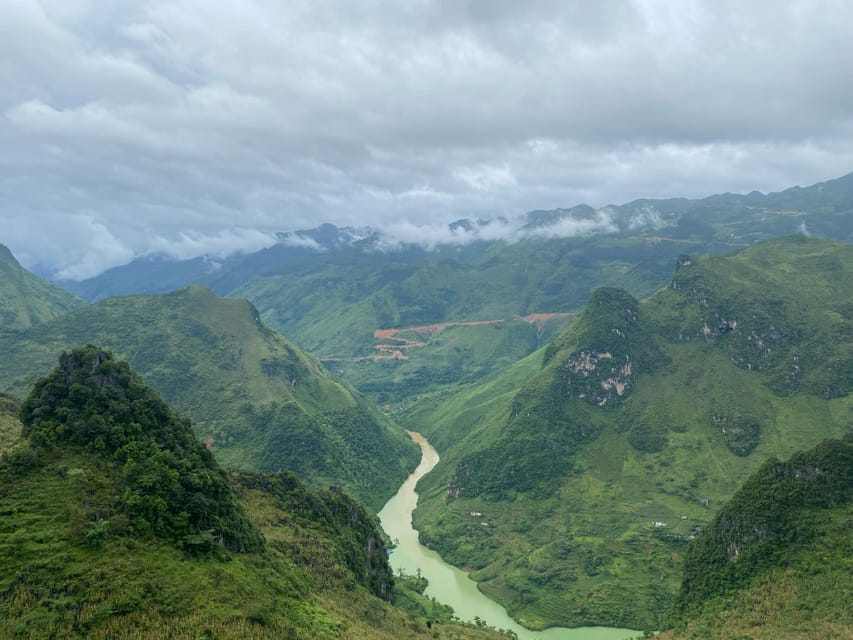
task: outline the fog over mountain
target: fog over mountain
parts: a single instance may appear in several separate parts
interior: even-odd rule
[[[853,5],[835,0],[733,2],[702,0],[531,1],[295,2],[212,3],[193,0],[97,3],[92,0],[28,0],[5,4],[0,32],[0,238],[26,266],[78,280],[153,251],[182,258],[256,250],[276,241],[275,232],[315,227],[322,222],[383,229],[389,238],[430,244],[471,238],[446,226],[459,218],[512,218],[528,210],[591,204],[599,216],[565,224],[565,235],[607,230],[606,205],[643,197],[701,196],[719,192],[772,191],[835,177],[853,168],[853,92],[844,61],[853,58]],[[477,228],[484,237],[501,237],[515,226],[499,223]]]

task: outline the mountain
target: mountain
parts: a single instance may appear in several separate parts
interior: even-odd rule
[[[726,257],[681,255],[669,286],[641,302],[620,288],[594,290],[587,306],[551,343],[509,368],[475,384],[422,396],[400,419],[429,437],[442,453],[441,463],[419,484],[420,502],[414,518],[422,540],[456,565],[471,567],[481,589],[504,604],[512,615],[527,626],[596,624],[656,630],[675,595],[688,540],[709,523],[717,508],[771,455],[783,458],[850,429],[853,406],[853,247],[799,235],[763,242]]]
[[[672,264],[679,254],[725,253],[780,234],[810,233],[847,241],[853,240],[853,174],[805,188],[796,187],[777,193],[722,194],[700,199],[646,199],[596,209],[587,205],[530,212],[512,219],[457,220],[445,228],[425,230],[421,238],[397,238],[377,229],[358,229],[325,224],[315,229],[281,233],[276,245],[249,255],[170,262],[163,258],[142,258],[85,282],[63,284],[90,300],[127,293],[160,293],[191,283],[207,285],[220,295],[247,298],[257,307],[264,322],[321,359],[377,401],[406,405],[422,394],[479,379],[503,368],[508,360],[531,353],[538,345],[534,329],[519,326],[502,335],[471,326],[455,332],[452,349],[440,341],[418,339],[425,346],[401,351],[401,357],[385,358],[376,349],[384,344],[373,337],[376,330],[401,329],[451,322],[510,321],[519,316],[580,311],[594,287],[619,286],[640,299],[668,282]],[[495,339],[508,348],[497,352],[483,347]]]
[[[0,331],[21,330],[56,317],[66,312],[84,305],[84,301],[49,283],[35,276],[22,267],[6,246],[0,244]]]
[[[853,638],[853,612],[850,607],[853,578],[850,567],[853,556],[853,530],[850,525],[853,512],[853,435],[841,440],[827,440],[811,450],[793,455],[786,463],[771,458],[752,475],[690,546],[685,558],[683,582],[667,625],[676,629],[665,638],[718,637],[748,637],[757,639],[812,638]]]
[[[0,387],[23,394],[31,377],[46,374],[59,351],[87,343],[100,344],[126,359],[174,408],[191,416],[198,435],[207,440],[220,462],[227,467],[263,471],[290,469],[315,487],[341,486],[377,511],[394,492],[418,459],[417,449],[402,430],[314,360],[266,327],[251,304],[245,301],[219,298],[210,290],[195,286],[162,296],[136,296],[108,299],[13,335],[0,338],[5,357],[0,364]]]
[[[0,636],[26,638],[307,638],[498,638],[496,633],[453,624],[426,624],[391,607],[394,583],[377,520],[339,490],[315,492],[305,488],[291,473],[226,475],[191,430],[188,419],[175,413],[127,365],[103,350],[90,346],[61,354],[59,367],[36,383],[22,405],[23,436],[0,461]]]

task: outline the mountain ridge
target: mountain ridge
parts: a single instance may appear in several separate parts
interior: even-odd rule
[[[636,319],[646,363],[623,344],[631,338],[625,327],[636,302],[628,293],[605,289],[594,295],[614,303],[600,306],[597,315],[578,316],[546,348],[506,371],[456,391],[457,397],[437,393],[436,399],[452,408],[439,409],[428,396],[403,420],[441,446],[442,462],[419,485],[421,500],[413,518],[423,540],[454,564],[471,567],[481,589],[504,604],[518,621],[537,628],[557,624],[593,624],[656,629],[676,590],[683,549],[694,527],[701,527],[767,455],[785,457],[826,437],[842,437],[851,413],[851,315],[846,311],[853,251],[842,243],[795,236],[763,242],[727,257],[682,257],[669,286],[638,304]],[[488,528],[478,526],[470,513],[482,513]],[[653,584],[643,578],[649,572],[662,577]],[[480,384],[500,395],[479,394]]]
[[[47,373],[56,353],[73,345],[99,343],[125,357],[166,399],[180,410],[190,414],[200,437],[207,438],[220,461],[232,468],[272,471],[281,468],[289,468],[317,487],[340,484],[377,510],[392,493],[417,461],[417,449],[392,421],[368,404],[344,382],[336,379],[319,363],[265,326],[253,306],[246,301],[220,298],[207,289],[194,285],[165,296],[132,296],[108,299],[0,340],[7,357],[0,365],[0,386],[23,393],[31,376]]]
[[[74,309],[86,305],[84,301],[69,293],[59,287],[37,277],[22,267],[7,246],[0,244],[0,331],[19,331],[54,318]]]

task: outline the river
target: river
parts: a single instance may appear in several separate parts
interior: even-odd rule
[[[520,640],[623,640],[643,635],[639,631],[603,627],[553,628],[542,631],[532,631],[521,626],[510,617],[502,606],[486,597],[464,571],[444,562],[438,553],[419,544],[418,533],[412,526],[412,513],[417,504],[418,496],[415,490],[417,482],[434,468],[439,460],[439,455],[423,435],[409,430],[410,437],[422,448],[422,458],[420,464],[401,486],[397,494],[388,501],[378,515],[384,529],[391,539],[400,541],[390,557],[390,563],[395,571],[402,569],[405,573],[414,574],[419,569],[429,582],[425,594],[453,607],[456,616],[462,620],[473,621],[476,616],[495,628],[509,629],[517,633]]]

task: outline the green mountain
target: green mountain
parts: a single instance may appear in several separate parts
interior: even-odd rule
[[[538,346],[535,329],[511,320],[531,314],[579,311],[595,287],[618,286],[639,298],[650,294],[669,280],[672,263],[680,253],[726,253],[764,239],[797,232],[848,241],[853,239],[853,178],[852,174],[805,188],[796,187],[777,193],[722,194],[700,199],[646,199],[597,209],[585,205],[548,211],[533,211],[512,220],[458,220],[441,231],[448,241],[429,250],[385,236],[381,230],[340,228],[327,224],[311,230],[280,234],[280,243],[256,253],[219,260],[199,258],[189,261],[171,261],[161,257],[144,257],[85,282],[64,284],[91,301],[108,295],[163,292],[191,282],[208,286],[221,295],[250,299],[266,323],[318,357],[376,401],[407,405],[420,394],[472,381],[502,370],[510,359],[528,354]],[[502,325],[460,328],[450,340],[419,340],[426,345],[401,352],[405,358],[377,358],[375,330],[416,327],[438,323],[505,320]]]
[[[676,629],[665,636],[671,638],[716,637],[747,637],[756,639],[809,638],[853,638],[853,611],[850,607],[853,585],[853,435],[841,440],[827,440],[813,449],[795,455],[784,463],[775,458],[765,462],[724,507],[690,547],[684,563],[684,578],[667,625]]]
[[[454,564],[470,567],[482,590],[506,605],[511,614],[527,626],[598,624],[657,630],[677,590],[687,542],[712,519],[715,511],[770,455],[784,458],[827,437],[841,437],[853,423],[853,248],[844,244],[797,236],[760,243],[726,257],[682,255],[669,286],[641,302],[620,288],[596,289],[585,310],[546,347],[482,382],[422,397],[401,419],[430,438],[442,453],[442,462],[421,482],[415,522],[423,540]]]
[[[59,367],[37,383],[21,407],[24,437],[0,458],[0,634],[9,638],[170,638],[181,639],[354,638],[496,638],[498,634],[454,624],[426,624],[391,607],[394,583],[377,520],[339,491],[316,492],[306,489],[291,473],[226,475],[192,432],[188,419],[173,412],[127,365],[91,345],[62,355]]]
[[[56,317],[66,312],[84,305],[84,301],[49,283],[30,273],[19,264],[7,247],[0,245],[0,331],[12,331],[21,330]]]
[[[201,287],[190,287],[165,296],[140,296],[108,299],[23,331],[0,339],[6,357],[0,365],[0,387],[19,393],[25,392],[32,376],[47,373],[57,353],[75,345],[91,343],[103,345],[127,360],[174,407],[192,418],[197,434],[208,441],[220,462],[230,468],[266,471],[289,468],[315,487],[341,486],[377,511],[394,492],[418,459],[418,451],[403,431],[318,363],[262,324],[254,307],[245,301],[224,299]]]

